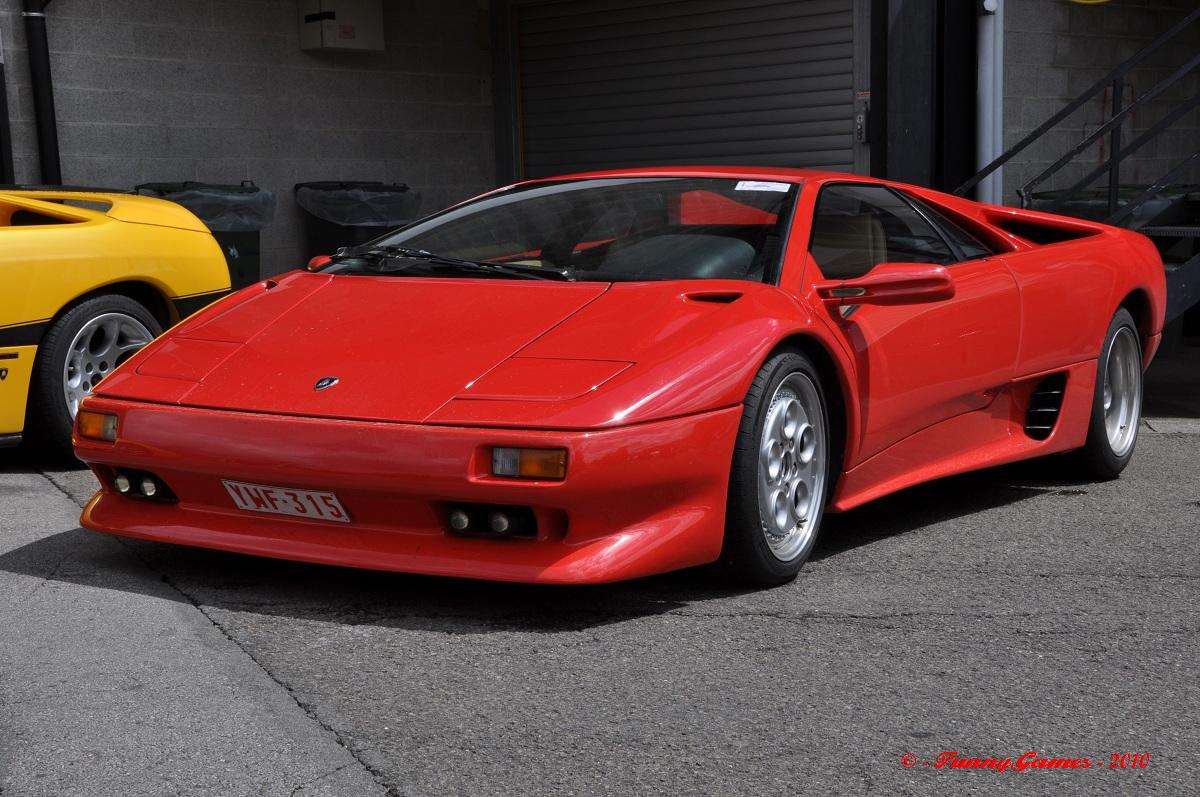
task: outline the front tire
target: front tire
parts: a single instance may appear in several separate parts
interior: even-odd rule
[[[79,403],[106,375],[161,333],[160,325],[146,308],[130,298],[119,295],[105,295],[88,299],[69,309],[52,326],[40,343],[32,383],[26,425],[32,439],[50,455],[67,456],[71,454],[71,430]]]
[[[1103,480],[1116,479],[1133,457],[1141,417],[1142,397],[1142,356],[1140,339],[1134,319],[1126,309],[1120,308],[1114,316],[1107,331],[1100,354],[1087,441],[1080,453],[1082,465],[1090,475]]]
[[[787,351],[773,355],[761,368],[746,396],[732,463],[723,562],[735,579],[758,586],[773,586],[793,581],[814,547],[825,508],[831,479],[829,421],[825,390],[820,375],[810,359],[799,352]]]

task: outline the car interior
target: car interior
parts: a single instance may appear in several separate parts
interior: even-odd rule
[[[878,264],[887,261],[887,244],[883,226],[874,214],[868,213],[820,216],[814,221],[809,251],[818,264],[824,276],[830,279],[851,279],[865,274]]]
[[[814,216],[809,250],[825,277],[831,279],[853,279],[864,275],[877,265],[886,262],[934,263],[947,266],[993,254],[997,251],[927,204],[901,195],[884,186],[845,183],[829,185],[822,189]]]
[[[418,240],[423,248],[461,258],[555,269],[567,269],[586,278],[627,281],[675,279],[729,279],[761,281],[775,271],[781,253],[783,230],[781,204],[789,207],[795,192],[724,191],[706,187],[647,187],[642,191],[591,191],[547,200],[538,207],[522,207],[518,213],[499,208],[488,214],[487,230],[481,230],[479,218],[466,217]]]

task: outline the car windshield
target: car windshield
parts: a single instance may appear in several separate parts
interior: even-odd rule
[[[585,179],[530,184],[499,192],[422,220],[406,228],[338,255],[326,272],[516,278],[548,278],[578,281],[621,281],[697,279],[775,280],[797,185],[784,182],[690,177]]]

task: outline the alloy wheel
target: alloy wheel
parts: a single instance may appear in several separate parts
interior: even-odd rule
[[[1124,457],[1134,445],[1140,416],[1142,393],[1142,378],[1140,348],[1133,330],[1123,325],[1116,333],[1110,346],[1103,377],[1103,390],[1102,395],[1105,427],[1110,447],[1117,457]]]
[[[69,414],[74,419],[80,403],[105,376],[153,339],[153,335],[143,323],[126,313],[104,313],[88,321],[74,337],[69,348],[63,372],[63,391]]]
[[[781,561],[791,561],[807,549],[814,536],[825,496],[826,478],[827,434],[818,388],[807,375],[795,371],[780,383],[769,405],[760,440],[759,457],[759,511],[762,530],[772,554]]]

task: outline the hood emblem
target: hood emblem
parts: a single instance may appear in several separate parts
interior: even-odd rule
[[[339,382],[339,378],[335,376],[326,376],[319,379],[315,384],[313,389],[316,391],[321,391],[329,388],[335,385]]]

